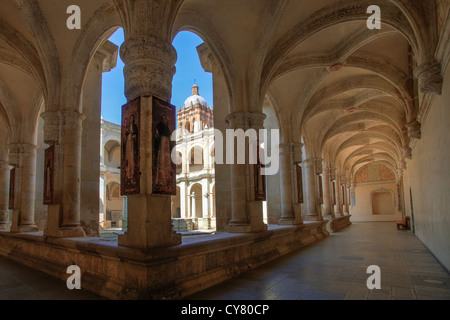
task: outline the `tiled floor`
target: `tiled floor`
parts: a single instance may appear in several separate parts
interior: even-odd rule
[[[397,231],[394,223],[355,223],[348,228],[297,252],[289,254],[275,261],[248,272],[237,278],[186,298],[194,300],[219,300],[278,299],[282,300],[307,299],[357,299],[450,299],[450,276],[415,236],[410,231]],[[47,300],[58,299],[101,299],[101,297],[83,290],[68,290],[64,282],[0,257],[0,299],[43,299]],[[369,265],[378,265],[381,269],[381,290],[367,290],[366,281],[369,276],[366,272]]]
[[[379,223],[355,223],[348,228],[295,253],[290,254],[278,260],[246,273],[240,277],[226,282],[186,298],[193,300],[201,299],[228,300],[234,299],[238,300],[251,299],[307,300],[314,299],[340,300],[345,299],[351,300],[380,299],[386,300],[401,299],[429,299],[433,300],[450,299],[450,276],[418,239],[410,231],[397,231],[395,223]],[[368,290],[366,283],[371,274],[366,274],[369,265],[378,265],[381,270],[381,289]]]
[[[22,265],[0,256],[0,300],[97,300],[102,298],[92,293],[85,290],[69,290],[65,282],[49,276],[43,273]]]

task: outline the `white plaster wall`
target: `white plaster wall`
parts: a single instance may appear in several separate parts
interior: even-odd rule
[[[356,206],[349,206],[351,217],[351,221],[357,222],[390,221],[402,221],[402,213],[398,209],[398,200],[397,183],[372,183],[370,184],[364,184],[356,185],[355,190]],[[376,190],[382,188],[388,190],[392,190],[394,193],[395,210],[393,215],[372,215],[371,193]]]
[[[449,271],[450,267],[450,146],[450,70],[448,67],[444,77],[442,96],[436,96],[425,121],[422,121],[422,139],[418,140],[413,150],[412,160],[408,160],[404,186],[406,209],[406,215],[411,216],[409,188],[412,192],[414,216],[415,234],[441,262]]]

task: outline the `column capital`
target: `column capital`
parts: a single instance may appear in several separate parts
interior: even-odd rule
[[[264,127],[264,122],[267,117],[266,114],[262,113],[253,112],[249,113],[248,112],[247,116],[249,123],[249,127],[255,129],[263,129]]]
[[[13,143],[9,144],[9,164],[12,166],[19,166],[21,162],[22,155],[27,154],[32,156],[36,156],[36,151],[40,148],[36,145],[27,143]]]
[[[52,112],[46,111],[48,112],[42,112],[41,117],[44,121],[44,143],[48,144],[49,145],[58,144],[60,140],[59,135],[59,115],[57,111]]]
[[[264,113],[254,112],[237,111],[229,114],[224,120],[229,124],[230,128],[235,129],[245,129],[249,128],[256,129],[264,129],[264,122],[267,116]]]
[[[85,115],[77,111],[59,111],[58,113],[60,117],[60,122],[61,128],[65,130],[70,129],[81,129],[82,127],[82,122],[86,119]]]
[[[229,114],[228,114],[225,119],[231,129],[245,129],[246,125],[246,112],[234,112]]]
[[[124,70],[125,84],[125,97],[129,100],[145,95],[153,95],[167,101],[170,100],[172,93],[172,79],[175,72],[175,63],[177,59],[176,50],[171,44],[164,40],[150,35],[136,35],[125,40],[120,49],[120,56],[125,64]]]
[[[420,89],[422,93],[434,93],[440,95],[442,94],[442,90],[443,78],[441,72],[441,64],[433,58],[426,62],[421,65],[414,70],[414,76],[418,78],[420,83]]]

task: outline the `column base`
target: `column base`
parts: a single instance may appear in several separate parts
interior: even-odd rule
[[[0,224],[0,230],[9,230],[10,228],[10,223],[4,223]]]
[[[291,218],[282,218],[278,221],[278,225],[299,225],[303,223],[301,221],[297,221],[297,219]]]
[[[11,226],[11,228],[10,232],[16,233],[29,232],[37,232],[39,231],[38,227],[34,224],[30,225],[27,225]]]
[[[10,232],[16,233],[27,232],[38,232],[39,230],[37,226],[33,223],[34,224],[20,224],[19,222],[20,216],[19,218],[20,212],[18,209],[14,209],[12,213],[12,222]]]
[[[323,221],[323,217],[317,215],[313,215],[310,214],[306,215],[305,214],[304,221]]]
[[[229,226],[228,224],[227,232],[232,233],[248,233],[252,232],[252,229],[250,224],[234,224],[230,222]]]
[[[127,203],[128,221],[127,230],[123,235],[119,235],[118,242],[119,246],[141,249],[148,249],[175,246],[181,244],[181,234],[176,233],[173,228],[171,217],[171,201],[170,196],[166,196],[142,194],[143,195],[136,195],[128,196]]]
[[[52,230],[47,228],[44,232],[44,236],[63,238],[84,237],[86,236],[85,230],[80,226],[77,227],[65,227],[59,228]]]

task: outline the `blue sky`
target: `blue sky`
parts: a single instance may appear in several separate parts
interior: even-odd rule
[[[172,44],[175,48],[178,56],[176,66],[176,73],[173,78],[172,97],[171,103],[177,107],[182,106],[187,97],[191,96],[191,88],[194,82],[200,87],[200,95],[204,97],[209,105],[213,105],[212,94],[212,74],[204,72],[201,66],[196,49],[203,41],[200,37],[190,32],[180,32],[175,38]],[[121,122],[121,106],[126,103],[126,99],[124,95],[124,84],[123,69],[124,65],[119,55],[116,68],[108,72],[103,74],[102,97],[102,115],[105,120],[118,124]],[[124,40],[123,29],[118,29],[109,40],[120,47]]]

